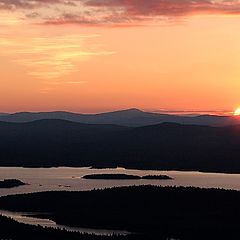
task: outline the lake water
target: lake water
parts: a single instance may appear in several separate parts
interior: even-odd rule
[[[148,184],[163,186],[191,186],[209,188],[219,188],[240,190],[240,174],[230,174],[208,173],[192,172],[170,171],[159,171],[137,170],[128,170],[120,168],[114,169],[101,169],[79,168],[69,168],[65,167],[57,168],[32,168],[34,169],[16,167],[12,168],[8,167],[0,167],[0,180],[7,179],[18,179],[30,185],[22,186],[10,189],[0,189],[0,196],[23,193],[28,193],[40,191],[47,191],[58,190],[73,191],[88,190],[118,186],[143,185],[150,185]],[[140,176],[165,174],[173,178],[173,180],[143,180],[145,179],[137,180],[92,180],[82,179],[83,176],[89,174],[99,174],[102,173],[119,173],[136,175]]]
[[[208,173],[192,172],[170,171],[129,170],[121,168],[113,169],[101,169],[79,168],[69,168],[65,167],[57,168],[33,168],[35,169],[15,167],[13,168],[7,167],[0,167],[0,180],[7,179],[18,179],[28,184],[28,185],[7,189],[0,189],[0,196],[15,194],[57,190],[72,191],[90,190],[95,189],[119,186],[144,185],[171,186],[189,186],[209,188],[219,188],[240,190],[240,174],[230,174]],[[41,219],[35,218],[28,213],[19,213],[0,210],[0,214],[10,217],[19,222],[34,225],[40,225],[44,227],[50,227],[85,233],[92,233],[100,235],[105,235],[114,234],[125,235],[129,232],[119,231],[79,228],[70,228],[72,227],[58,225],[53,221],[46,219]],[[141,176],[148,175],[167,175],[173,178],[173,180],[147,180],[143,179],[139,180],[97,180],[83,179],[82,176],[90,174],[102,174],[100,173],[123,174],[128,174]]]

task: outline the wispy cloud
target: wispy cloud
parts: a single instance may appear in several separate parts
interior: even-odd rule
[[[240,14],[240,0],[127,0],[47,0],[0,0],[0,9],[20,10],[25,13],[25,20],[34,21],[41,23],[52,24],[69,24],[92,25],[106,25],[115,26],[140,25],[140,23],[149,22],[153,20],[165,19],[171,17],[179,17],[200,14]]]
[[[76,5],[73,3],[78,1],[76,0],[37,0],[0,0],[0,8],[3,9],[13,10],[18,9],[32,9],[44,6],[54,5],[58,4],[67,5],[72,5],[70,6]]]
[[[49,79],[58,78],[62,76],[70,73],[76,70],[76,62],[88,59],[92,57],[110,55],[115,53],[112,51],[107,51],[103,50],[98,47],[94,46],[87,46],[86,39],[99,37],[96,35],[63,35],[65,36],[46,37],[24,38],[15,40],[7,38],[0,38],[1,54],[11,55],[12,60],[20,64],[26,66],[29,74],[35,77],[43,79]]]
[[[64,86],[64,87],[68,86],[72,86],[76,85],[76,86],[80,85],[85,84],[88,82],[86,81],[82,81],[76,80],[78,81],[72,80],[67,80],[69,81],[61,80],[55,80],[51,79],[51,81],[47,80],[44,83],[44,87],[43,87],[39,89],[39,93],[44,94],[48,94],[54,91],[60,86]]]
[[[183,115],[217,115],[223,116],[226,115],[232,115],[233,113],[233,111],[224,109],[214,110],[205,109],[200,110],[196,110],[192,109],[193,110],[179,109],[161,109],[155,110],[157,109],[152,109],[148,111],[152,112],[166,114]]]
[[[46,84],[54,86],[61,85],[74,85],[85,84],[88,82],[86,81],[48,81]]]

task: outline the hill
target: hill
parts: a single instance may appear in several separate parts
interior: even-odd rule
[[[197,126],[193,125],[183,125],[172,123],[165,123],[151,126],[139,127],[124,127],[112,125],[90,125],[71,122],[60,120],[43,120],[27,123],[12,123],[0,122],[0,166],[50,167],[57,166],[76,166],[81,167],[86,166],[101,167],[115,167],[119,166],[129,168],[147,169],[180,170],[189,170],[219,172],[235,172],[240,173],[240,163],[239,159],[240,151],[240,126],[222,127]]]

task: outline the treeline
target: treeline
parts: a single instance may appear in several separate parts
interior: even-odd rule
[[[33,226],[19,223],[8,218],[0,216],[0,239],[9,240],[46,240],[144,240],[144,236],[137,235],[125,236],[118,236],[114,235],[110,236],[98,236],[91,234],[82,234],[75,232],[70,232],[62,230],[58,230],[49,228],[45,228],[38,226]],[[160,239],[166,239],[161,237],[159,235]],[[149,235],[150,239],[154,236],[150,236]]]
[[[147,240],[145,239],[151,240],[155,240],[156,238],[160,240],[166,240],[166,236],[157,235],[153,234],[133,234],[125,236],[109,235],[111,236],[102,236],[91,234],[83,234],[75,232],[71,232],[67,231],[48,228],[44,228],[39,226],[33,226],[20,223],[0,215],[0,239],[9,240],[67,240]]]

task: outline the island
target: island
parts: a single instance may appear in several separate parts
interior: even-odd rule
[[[139,176],[134,175],[120,174],[89,174],[91,175],[86,175],[81,178],[88,179],[94,179],[111,180],[138,180],[142,178]]]
[[[91,175],[86,175],[81,178],[86,179],[90,179],[97,180],[95,179],[104,180],[139,180],[143,179],[148,180],[170,180],[174,179],[166,175],[147,175],[142,177],[140,176],[135,175],[121,174],[89,174]]]
[[[25,183],[19,180],[15,179],[7,179],[0,181],[0,188],[10,188],[17,187],[21,186],[26,185]]]
[[[151,180],[173,180],[173,178],[169,176],[165,175],[145,175],[147,176],[143,176],[142,179]]]

